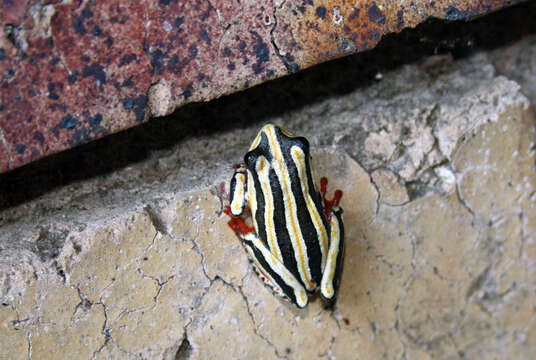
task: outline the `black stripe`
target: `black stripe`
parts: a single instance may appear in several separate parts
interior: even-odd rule
[[[236,172],[235,172],[232,177],[230,184],[230,191],[229,202],[232,203],[236,186]]]
[[[244,239],[244,243],[251,248],[254,253],[256,259],[259,263],[265,272],[269,274],[276,283],[281,289],[286,296],[295,304],[297,304],[296,298],[294,294],[294,290],[291,286],[287,285],[279,275],[274,271],[272,269],[268,263],[264,258],[261,251],[256,248],[251,241]]]
[[[262,134],[261,140],[258,146],[254,149],[245,154],[244,161],[247,168],[250,172],[252,176],[254,184],[248,184],[248,186],[254,186],[257,203],[257,210],[254,215],[258,226],[258,236],[267,247],[268,247],[265,218],[265,209],[266,203],[256,169],[256,164],[257,160],[260,156],[264,156],[269,161],[271,161],[271,157],[268,140],[265,134]]]
[[[312,216],[308,209],[302,189],[301,182],[296,165],[295,165],[291,155],[291,148],[295,146],[301,149],[307,159],[309,152],[309,144],[306,138],[300,137],[289,138],[280,131],[278,131],[278,139],[280,142],[283,155],[289,174],[291,181],[291,188],[296,202],[298,221],[305,244],[308,258],[308,263],[311,273],[312,281],[319,285],[322,277],[322,255],[320,245],[320,239],[313,222]],[[323,213],[322,208],[320,208],[314,203],[321,218],[323,217]],[[309,164],[306,160],[305,164],[306,170],[306,174],[310,176],[310,170],[307,169]]]
[[[258,177],[256,172],[252,172],[252,176],[254,184],[251,184],[254,186],[257,205],[256,213],[254,215],[257,223],[258,229],[258,234],[257,234],[265,245],[268,246],[267,239],[266,227],[265,216],[265,210],[266,204],[261,185]]]
[[[312,175],[311,164],[312,160],[310,156],[306,156],[306,168],[307,172],[308,186],[309,194],[313,200],[315,206],[319,211],[325,229],[329,229],[329,223],[324,213],[324,206],[321,194],[315,188],[314,180]]]
[[[274,200],[274,217],[273,215],[276,237],[282,256],[282,261],[285,266],[305,288],[298,269],[298,265],[295,257],[295,253],[289,233],[289,229],[287,227],[285,209],[281,184],[279,182],[277,175],[273,169],[270,169],[269,176],[271,189]]]

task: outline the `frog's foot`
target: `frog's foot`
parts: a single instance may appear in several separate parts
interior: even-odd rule
[[[244,220],[240,217],[235,217],[232,213],[229,205],[224,208],[224,213],[225,213],[232,219],[228,221],[228,224],[233,230],[240,238],[244,238],[245,234],[251,233],[255,231],[254,227],[252,227],[248,226]]]
[[[225,186],[225,182],[221,182],[219,185],[217,192],[217,193],[221,198],[225,197],[226,193]]]
[[[329,200],[326,198],[328,179],[324,177],[322,177],[320,181],[322,198],[324,203],[324,211],[327,218],[329,219],[331,215],[332,209],[338,207],[340,200],[341,199],[343,194],[342,191],[337,189],[334,193],[333,199]]]
[[[220,207],[221,205],[220,211],[217,213],[220,214],[224,209],[224,204],[227,198],[229,197],[225,190],[225,182],[221,182],[221,183],[213,188],[210,189],[211,194],[212,194],[216,197],[217,197],[220,202]]]

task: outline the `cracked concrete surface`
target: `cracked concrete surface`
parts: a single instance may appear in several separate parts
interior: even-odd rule
[[[534,41],[512,46],[524,51],[499,50],[441,66],[441,75],[430,74],[428,68],[412,64],[386,75],[374,85],[269,119],[310,138],[317,176],[330,176],[329,189],[342,188],[346,236],[346,253],[343,276],[335,309],[325,309],[317,295],[303,311],[271,294],[251,268],[242,245],[226,224],[219,184],[231,178],[231,164],[238,160],[260,126],[183,140],[174,150],[167,150],[112,174],[69,185],[4,212],[0,242],[0,359],[57,358],[123,359],[127,358],[190,359],[218,358],[307,359],[313,358],[462,359],[496,358],[527,359],[536,355],[536,226],[535,117],[528,98],[535,98],[532,90],[499,73],[501,52],[510,54],[508,60],[534,51]],[[519,71],[535,80],[535,72]]]

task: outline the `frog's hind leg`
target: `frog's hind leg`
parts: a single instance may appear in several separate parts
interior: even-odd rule
[[[322,297],[329,301],[334,301],[336,291],[339,282],[342,269],[342,263],[344,248],[344,228],[342,220],[342,208],[336,207],[332,209],[331,216],[329,217],[330,225],[330,244],[328,252],[326,264],[324,269],[320,288]]]
[[[303,286],[295,277],[270,251],[261,240],[253,231],[242,236],[247,251],[257,270],[264,279],[267,284],[271,286],[276,294],[287,297],[300,308],[306,307],[308,300],[307,292]]]
[[[226,206],[224,212],[231,217],[228,224],[238,236],[242,239],[249,256],[253,262],[256,269],[267,285],[271,287],[275,293],[281,296],[286,297],[303,309],[307,304],[308,300],[307,294],[303,286],[271,252],[257,236],[253,227],[249,227],[241,217],[235,217],[232,213],[230,207]]]

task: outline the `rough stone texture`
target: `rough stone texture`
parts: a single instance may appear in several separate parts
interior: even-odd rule
[[[150,116],[162,116],[187,103],[212,99],[335,58],[373,48],[384,35],[415,26],[430,17],[451,20],[467,20],[519,2],[499,0],[439,1],[416,0],[409,5],[402,0],[353,2],[334,0],[206,1],[123,0],[61,1],[22,0],[18,1],[3,1],[0,5],[0,172],[5,172],[40,158],[133,126],[148,120]],[[375,134],[368,142],[380,142],[382,134]]]
[[[191,137],[118,170],[55,188],[30,202],[2,210],[0,241],[0,358],[31,358],[56,357],[113,359],[156,358],[168,359],[203,358],[364,358],[411,359],[493,358],[530,359],[536,354],[536,150],[536,117],[528,99],[535,95],[531,87],[522,86],[536,81],[536,73],[528,66],[516,71],[507,64],[524,63],[526,54],[534,53],[535,41],[531,40],[457,61],[408,65],[385,75],[374,84],[266,119],[308,136],[312,146],[317,176],[329,175],[331,189],[342,188],[346,235],[346,258],[336,308],[326,310],[317,295],[303,311],[271,294],[249,265],[244,249],[227,225],[222,211],[225,199],[218,184],[230,178],[231,164],[239,160],[260,126],[227,130],[215,134]],[[496,72],[504,68],[526,77],[522,85]]]

